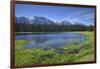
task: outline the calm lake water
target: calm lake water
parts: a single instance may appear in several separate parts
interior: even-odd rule
[[[23,46],[26,48],[41,47],[50,47],[57,48],[65,45],[72,44],[79,44],[80,42],[84,42],[85,40],[85,36],[82,35],[78,33],[72,32],[64,32],[60,33],[37,33],[31,34],[27,35],[29,34],[25,35],[16,35],[15,39],[18,40],[28,40],[31,41]]]

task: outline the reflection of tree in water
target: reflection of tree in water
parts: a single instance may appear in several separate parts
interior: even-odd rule
[[[53,34],[49,33],[51,34],[38,34],[28,35],[24,35],[24,36],[20,38],[20,35],[19,37],[20,39],[27,38],[27,40],[30,40],[30,42],[26,44],[25,45],[26,48],[34,48],[32,47],[37,48],[39,47],[40,48],[44,48],[48,49],[48,47],[55,48],[56,48],[70,44],[78,44],[83,41],[85,41],[85,37],[77,33],[65,33]]]
[[[49,39],[45,37],[42,37],[41,35],[39,36],[38,36],[32,39],[34,40],[36,44],[41,43],[43,43],[47,41]]]

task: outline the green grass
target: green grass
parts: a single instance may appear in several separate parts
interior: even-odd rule
[[[82,43],[78,44],[73,44],[66,46],[68,45],[64,46],[63,46],[59,49],[65,52],[63,54],[59,54],[55,51],[57,50],[55,49],[50,48],[49,50],[45,50],[41,48],[36,48],[26,49],[24,48],[24,44],[25,44],[30,41],[24,40],[15,40],[15,65],[18,66],[22,66],[34,64],[60,64],[67,63],[78,62],[89,61],[93,61],[94,59],[94,51],[93,53],[94,49],[93,51],[94,45],[94,36],[93,32],[78,32],[76,33],[80,33],[85,36],[86,36],[86,41]]]
[[[85,36],[86,36],[86,41],[77,45],[75,45],[63,46],[62,49],[63,49],[65,53],[70,54],[74,54],[73,60],[74,58],[75,60],[74,59],[75,62],[82,61],[93,61],[94,57],[93,58],[94,52],[93,48],[94,50],[94,37],[93,32],[77,32],[80,33]],[[87,59],[90,58],[92,59]],[[85,58],[84,59],[84,57],[85,57]]]

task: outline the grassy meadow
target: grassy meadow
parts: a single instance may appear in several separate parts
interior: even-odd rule
[[[15,40],[15,66],[22,66],[34,64],[60,64],[69,63],[78,62],[93,61],[94,59],[94,33],[92,32],[77,32],[75,33],[79,33],[85,36],[86,36],[86,41],[79,44],[69,44],[71,45],[60,46],[62,47],[58,48],[64,52],[60,54],[56,52],[58,51],[57,50],[53,48],[48,49],[50,50],[45,50],[41,48],[27,48],[27,49],[23,46],[27,43],[31,41],[25,40]]]

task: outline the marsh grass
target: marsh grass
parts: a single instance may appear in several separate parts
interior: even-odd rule
[[[94,55],[93,57],[94,53],[94,49],[93,51],[94,45],[94,37],[93,32],[78,32],[76,33],[80,33],[85,36],[86,36],[86,41],[82,43],[78,44],[73,44],[67,45],[60,47],[60,50],[64,51],[63,52],[62,54],[58,53],[57,54],[57,49],[51,48],[47,50],[45,50],[42,48],[29,48],[25,49],[24,46],[24,45],[30,41],[26,40],[15,40],[15,65],[18,66],[22,66],[34,64],[60,64],[67,63],[78,62],[89,61],[93,61],[94,59]]]

